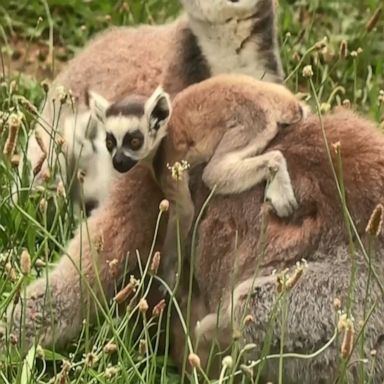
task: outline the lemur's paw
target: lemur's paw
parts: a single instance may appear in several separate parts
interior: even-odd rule
[[[195,336],[197,340],[208,341],[212,341],[217,331],[217,329],[218,317],[216,313],[212,313],[207,315],[198,323],[195,328]]]
[[[303,102],[301,102],[302,116],[300,120],[305,120],[310,115],[312,111],[310,106],[307,104]]]
[[[310,108],[308,105],[303,102],[297,102],[291,111],[291,119],[290,124],[295,124],[300,122],[306,119],[310,113]]]
[[[50,291],[48,296],[47,285],[45,280],[38,280],[29,286],[25,295],[22,294],[17,303],[10,304],[7,310],[7,321],[6,326],[2,328],[6,331],[6,336],[15,346],[19,347],[21,351],[26,351],[35,343],[42,343],[49,346],[54,340],[55,332],[60,332],[57,328],[59,319],[59,310],[55,295],[57,293],[54,286],[49,287],[54,291]]]

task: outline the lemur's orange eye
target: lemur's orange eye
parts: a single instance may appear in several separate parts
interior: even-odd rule
[[[141,131],[137,129],[138,130],[127,132],[125,135],[123,141],[123,147],[124,147],[128,150],[135,151],[139,150],[143,145],[144,141],[144,136],[141,132]]]
[[[142,139],[137,137],[133,137],[130,141],[130,146],[132,150],[137,150],[141,148],[142,144]]]

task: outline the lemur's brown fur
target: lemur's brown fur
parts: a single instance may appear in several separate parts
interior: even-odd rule
[[[246,70],[255,77],[282,82],[281,62],[278,53],[274,6],[272,0],[256,0],[248,3],[253,8],[252,17],[240,21],[236,16],[227,23],[216,23],[199,19],[188,20],[183,16],[173,23],[163,26],[150,26],[114,28],[101,34],[92,41],[70,62],[65,70],[55,79],[49,94],[49,99],[42,113],[45,120],[50,123],[60,108],[60,122],[71,109],[64,105],[58,106],[56,87],[60,85],[70,89],[79,102],[80,111],[86,89],[93,89],[112,101],[120,98],[131,92],[148,96],[161,81],[166,91],[174,95],[189,85],[206,79],[212,75],[226,71],[217,65],[228,63],[211,56],[208,42],[219,54],[236,61],[229,71],[235,73]],[[91,236],[99,241],[97,228],[102,227],[107,222],[114,225],[108,231],[111,235],[120,230],[125,233],[122,243],[116,238],[116,253],[109,246],[114,246],[113,236],[108,240],[108,234],[104,234],[107,251],[96,258],[103,277],[110,272],[106,261],[117,258],[123,266],[126,254],[118,251],[126,246],[132,256],[137,249],[142,249],[143,239],[135,235],[136,227],[127,228],[136,211],[138,215],[141,207],[146,213],[140,216],[146,227],[140,228],[140,235],[147,236],[149,231],[153,231],[153,222],[145,214],[153,214],[146,201],[159,201],[161,194],[151,177],[142,167],[132,171],[127,183],[120,181],[113,188],[114,192],[106,204],[109,217],[115,219],[105,221],[104,210],[99,210],[97,216],[89,222]],[[80,278],[68,256],[64,256],[50,276],[49,284],[57,307],[53,309],[59,329],[63,329],[62,333],[55,333],[58,345],[63,344],[80,331],[83,305]],[[90,246],[83,235],[78,234],[69,245],[69,252],[76,266],[86,266],[88,278],[92,286],[95,279],[95,272],[92,268]],[[32,310],[35,306],[42,311],[47,282],[39,279],[27,291],[33,295],[26,305]],[[43,331],[43,344],[48,345],[53,341],[53,329],[48,325],[35,330],[32,318],[27,324],[28,343],[38,332]],[[28,157],[33,166],[41,160],[42,151],[32,135],[28,147]],[[114,283],[122,280],[121,268],[114,279],[101,279],[107,299],[111,298]],[[40,129],[40,133],[48,148],[51,128],[47,125],[48,133]],[[131,256],[128,268],[132,272],[136,264],[135,258]],[[238,45],[238,49],[227,55],[229,44]],[[202,49],[198,40],[206,35],[206,41]],[[119,194],[128,198],[123,202],[116,198]],[[15,325],[21,312],[15,311]],[[223,36],[227,40],[216,42]],[[193,0],[188,0],[189,5],[193,5]],[[252,56],[246,53],[253,50]],[[136,204],[135,197],[140,195]],[[210,69],[215,63],[215,70]],[[114,212],[116,203],[119,207]],[[127,216],[121,217],[123,211]],[[54,111],[53,100],[56,101]]]
[[[374,314],[367,323],[365,351],[367,357],[371,349],[381,350],[373,375],[373,383],[381,383],[384,378],[384,317],[383,292],[376,280],[372,281],[368,298],[366,293],[369,269],[360,247],[355,240],[356,254],[351,256],[343,210],[327,154],[318,117],[314,116],[281,132],[270,145],[269,150],[281,150],[286,160],[299,206],[298,210],[286,220],[279,219],[263,201],[263,190],[259,187],[237,196],[217,197],[210,203],[199,227],[195,276],[200,293],[211,311],[217,311],[220,299],[222,331],[216,335],[226,346],[234,330],[241,330],[243,343],[257,343],[249,358],[259,358],[267,331],[270,314],[276,301],[276,278],[270,275],[274,269],[281,271],[305,257],[309,265],[301,280],[288,297],[289,312],[284,352],[309,353],[321,348],[331,337],[335,329],[333,301],[337,296],[346,307],[348,301],[351,267],[351,257],[355,257],[356,272],[352,310],[356,329],[362,320],[365,305],[376,303]],[[359,117],[350,111],[341,109],[323,118],[323,123],[336,172],[341,175],[336,148],[340,147],[343,180],[347,204],[358,233],[366,246],[366,226],[375,207],[384,201],[384,137],[373,123]],[[327,382],[336,379],[340,346],[336,343],[315,359],[302,362],[292,359],[284,360],[284,378],[289,382],[316,383]],[[382,285],[384,268],[383,234],[381,230],[371,259]],[[197,177],[192,188],[195,205],[199,208],[207,195],[201,182]],[[277,381],[278,364],[272,360],[263,372],[267,381]],[[270,353],[279,353],[280,325],[273,330]],[[231,307],[231,281],[235,290],[234,295],[238,300],[233,303],[235,324],[228,324],[227,312]],[[351,382],[358,382],[357,367],[353,365],[347,375]],[[252,320],[244,327],[243,322],[245,315],[252,315]],[[202,342],[202,356],[208,350]],[[247,292],[251,294],[251,300],[247,303]],[[356,350],[351,359],[358,358]]]

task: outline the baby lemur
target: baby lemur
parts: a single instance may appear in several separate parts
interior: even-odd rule
[[[203,163],[207,164],[202,176],[205,184],[219,194],[236,194],[247,190],[263,181],[270,181],[266,189],[266,199],[270,201],[278,216],[283,217],[289,215],[297,206],[284,156],[280,151],[263,152],[282,126],[296,123],[303,118],[305,109],[296,97],[282,85],[259,81],[245,75],[221,75],[192,86],[177,95],[172,104],[169,97],[159,86],[149,99],[134,94],[116,103],[110,103],[101,96],[89,91],[89,106],[92,114],[106,132],[106,147],[111,154],[114,168],[120,172],[126,172],[140,161],[153,168],[154,174],[171,206],[164,248],[166,255],[163,263],[164,279],[169,284],[173,284],[177,262],[177,234],[178,220],[181,239],[186,237],[191,227],[194,215],[194,207],[190,194],[185,164],[192,168]]]

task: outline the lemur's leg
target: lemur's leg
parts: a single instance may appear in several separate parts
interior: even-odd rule
[[[7,341],[7,335],[15,336],[22,353],[26,352],[35,341],[45,348],[51,348],[53,344],[58,349],[64,346],[80,333],[84,319],[89,323],[93,322],[99,309],[97,302],[104,306],[112,298],[115,291],[115,286],[124,274],[125,266],[133,272],[135,259],[131,258],[128,263],[123,259],[127,253],[124,242],[130,229],[128,220],[119,222],[122,236],[111,236],[111,224],[120,213],[121,205],[114,213],[112,207],[116,204],[110,204],[99,215],[89,219],[87,225],[81,225],[76,235],[69,243],[65,253],[52,271],[31,283],[26,289],[21,291],[20,299],[14,304],[10,304],[7,310],[7,317],[6,324],[0,324],[0,351],[4,348]],[[113,271],[108,262],[114,260],[119,261]]]
[[[216,368],[221,366],[220,361],[212,361],[216,356],[210,356],[211,352],[211,345],[206,345],[206,343],[200,341],[197,345],[194,335],[194,329],[199,320],[204,319],[209,312],[203,296],[201,294],[195,282],[192,292],[189,291],[189,279],[182,279],[180,283],[180,288],[178,291],[178,302],[183,318],[189,325],[189,331],[187,335],[178,311],[172,311],[171,328],[172,335],[171,352],[175,364],[179,367],[180,371],[183,366],[186,337],[190,337],[194,348],[194,352],[198,354],[202,367],[207,367],[208,361],[211,360],[211,368],[209,371],[209,375],[213,375],[213,377],[219,377],[219,371],[213,371],[212,367]],[[190,316],[189,321],[187,320],[188,312],[188,304],[192,309],[189,314]],[[188,276],[189,273],[188,266],[185,266],[185,270],[182,271]],[[191,371],[191,367],[189,363],[186,366],[187,371]]]
[[[188,175],[185,171],[180,180],[174,180],[169,172],[161,182],[164,194],[170,203],[169,215],[166,235],[163,246],[163,251],[165,254],[162,264],[162,276],[171,289],[173,289],[178,265],[178,235],[179,233],[181,245],[187,236],[192,224],[194,216],[194,207],[189,188]]]
[[[288,216],[293,210],[297,208],[297,202],[295,197],[287,167],[286,161],[283,155],[280,151],[275,150],[257,156],[244,158],[242,151],[224,154],[217,158],[213,157],[206,167],[203,173],[203,180],[208,187],[212,189],[215,185],[217,194],[233,194],[240,193],[249,189],[263,181],[271,180],[266,191],[266,198],[270,201],[276,212],[281,217]]]

